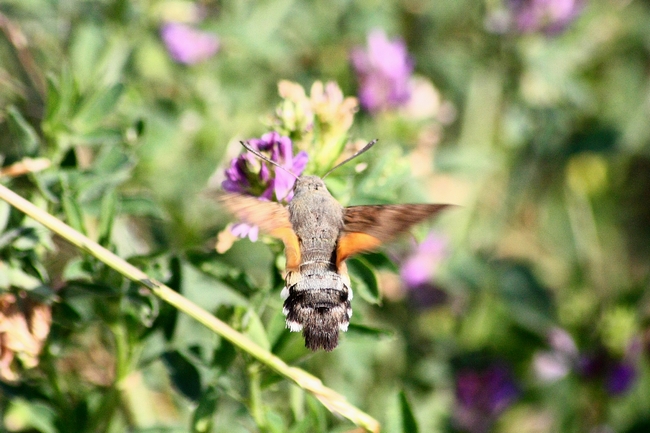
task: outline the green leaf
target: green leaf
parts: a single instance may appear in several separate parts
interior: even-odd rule
[[[125,311],[130,313],[135,319],[133,323],[135,326],[134,331],[138,329],[142,325],[151,329],[160,312],[160,306],[161,300],[150,293],[144,293],[140,291],[138,285],[134,283],[132,283],[127,294],[127,298],[129,302],[125,308]]]
[[[217,367],[223,371],[227,370],[237,356],[237,351],[232,343],[222,338],[221,337],[219,346],[214,350],[212,361],[212,365]]]
[[[37,278],[33,276],[28,274],[21,269],[17,267],[10,267],[5,271],[7,271],[9,283],[10,286],[27,290],[33,290],[43,285],[43,283]]]
[[[87,88],[96,83],[97,73],[97,67],[100,54],[106,46],[106,42],[102,36],[102,31],[97,25],[91,24],[79,25],[76,29],[75,29],[69,49],[72,68],[74,75],[82,90]]]
[[[399,394],[400,406],[402,421],[402,431],[405,433],[418,433],[419,431],[418,425],[410,405],[403,389]]]
[[[169,373],[171,382],[178,391],[192,401],[197,402],[201,396],[201,379],[200,374],[195,365],[190,362],[187,358],[177,351],[167,351],[162,356],[162,360]]]
[[[33,228],[24,226],[17,229],[11,231],[6,234],[14,237],[11,241],[15,249],[23,251],[30,251],[36,248],[39,243],[39,240]]]
[[[555,310],[550,291],[541,285],[528,266],[513,262],[503,261],[497,267],[499,293],[508,306],[508,310],[516,322],[528,329],[539,332],[543,332],[554,322]]]
[[[159,316],[156,320],[160,320],[162,323],[162,330],[166,341],[171,341],[175,332],[178,319],[178,310],[165,303],[161,307],[161,312]],[[181,293],[181,290],[183,278],[183,273],[180,259],[174,255],[170,260],[169,265],[170,278],[166,282],[167,286],[178,293]]]
[[[154,200],[148,197],[140,196],[126,196],[121,199],[120,210],[122,214],[137,216],[145,216],[162,219],[163,217],[163,213]]]
[[[358,257],[347,260],[347,263],[351,278],[358,284],[352,289],[357,291],[364,300],[373,304],[381,304],[381,298],[377,278],[374,270],[367,260],[362,257]]]
[[[103,146],[98,152],[93,164],[93,171],[99,174],[105,174],[107,175],[133,167],[134,163],[130,155],[124,152],[124,149],[116,146]]]
[[[43,125],[44,130],[48,133],[54,132],[50,129],[53,125],[52,123],[61,107],[61,96],[55,76],[52,74],[47,74],[46,79],[46,101]]]
[[[66,263],[62,276],[65,281],[76,280],[85,280],[90,281],[92,275],[85,266],[85,262],[83,258],[79,257],[74,257]]]
[[[99,219],[99,236],[98,240],[99,244],[105,247],[109,245],[114,221],[117,210],[118,198],[117,192],[113,189],[105,194],[102,198],[101,205],[101,209]]]
[[[93,129],[107,116],[112,113],[124,90],[124,86],[119,83],[110,87],[102,89],[81,104],[76,113],[73,120],[73,127],[76,132],[80,133],[84,133]]]
[[[396,334],[392,330],[386,329],[377,328],[359,324],[349,323],[348,334],[353,334],[361,336],[386,337],[392,337]]]
[[[217,409],[218,393],[217,389],[213,387],[209,387],[203,394],[200,399],[198,405],[193,414],[192,421],[192,433],[208,433],[212,431],[214,415]]]
[[[395,273],[399,273],[399,268],[394,261],[390,259],[386,253],[380,251],[378,252],[364,253],[362,257],[367,260],[370,265],[375,269],[382,269],[391,271]]]
[[[72,196],[70,192],[64,192],[61,197],[62,205],[66,218],[66,222],[74,229],[84,234],[86,234],[85,226],[83,222],[83,218],[81,209],[77,202]]]
[[[55,426],[55,414],[54,410],[44,404],[30,402],[23,399],[16,398],[9,400],[10,404],[4,416],[4,426],[9,425],[13,426],[12,430],[17,431],[35,430],[42,433],[57,433],[58,429]]]
[[[10,246],[10,245],[17,250],[24,251],[29,251],[33,250],[39,246],[44,246],[49,249],[51,246],[50,238],[47,232],[43,230],[42,226],[38,226],[34,220],[26,219],[21,226],[11,229],[7,229],[6,231],[0,230],[0,250]],[[0,202],[0,209],[2,204],[7,202]],[[0,214],[0,219],[3,217]]]
[[[87,146],[117,146],[124,141],[123,131],[114,128],[106,127],[96,127],[96,128],[86,132],[77,134],[73,137],[71,137],[71,142],[76,145]]]
[[[68,145],[67,140],[61,139],[60,134],[66,134],[71,111],[78,94],[75,82],[69,67],[64,63],[60,71],[58,78],[52,75],[47,75],[47,100],[46,111],[43,125],[43,129],[46,134],[55,140],[60,151],[65,152]]]
[[[268,408],[265,412],[265,419],[266,421],[265,430],[271,433],[286,433],[287,427],[282,416],[277,412]]]
[[[37,153],[40,141],[38,135],[34,129],[25,119],[17,108],[11,105],[7,110],[7,124],[14,146],[18,146],[19,155],[27,155],[31,156]]]
[[[264,327],[257,313],[252,309],[248,309],[242,319],[242,327],[245,334],[252,340],[266,350],[269,351],[271,347]]]

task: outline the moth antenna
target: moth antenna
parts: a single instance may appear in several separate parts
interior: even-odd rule
[[[258,151],[254,149],[247,143],[243,141],[239,141],[245,149],[252,153],[259,158],[279,168],[288,173],[297,179],[299,179],[299,176],[290,171],[286,168],[271,160],[262,154]]]
[[[337,168],[345,164],[351,160],[364,153],[372,147],[378,140],[379,139],[374,139],[367,144],[360,150],[355,153],[351,156],[335,166],[323,175],[323,179],[327,176],[333,171]]]

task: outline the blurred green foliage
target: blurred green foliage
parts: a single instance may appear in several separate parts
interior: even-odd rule
[[[0,142],[1,182],[210,311],[286,361],[310,371],[380,421],[386,432],[477,431],[460,422],[459,373],[497,363],[507,366],[517,384],[517,400],[482,423],[485,432],[642,432],[650,425],[650,290],[650,2],[644,1],[591,0],[563,33],[491,33],[486,23],[508,2],[395,0],[387,1],[251,1],[1,0],[0,9]],[[0,430],[20,432],[342,432],[353,427],[330,414],[316,399],[249,358],[88,255],[79,252],[0,201],[0,294],[14,296],[27,313],[32,302],[51,307],[51,327],[36,367],[27,356],[10,360],[15,380],[0,379]],[[350,134],[355,141],[380,137],[377,147],[327,178],[329,189],[344,205],[432,201],[462,204],[435,222],[435,230],[449,238],[448,252],[432,283],[446,294],[446,302],[420,306],[396,278],[397,264],[412,248],[408,241],[349,261],[355,297],[353,324],[334,353],[308,353],[300,336],[286,331],[279,292],[283,286],[281,248],[272,240],[254,243],[242,239],[221,255],[214,250],[215,237],[231,219],[201,193],[240,150],[238,140],[261,136],[278,104],[277,82],[291,79],[307,89],[317,80],[338,82],[347,97],[359,90],[348,57],[374,27],[403,38],[414,59],[416,74],[433,82],[441,99],[439,114],[421,118],[399,110],[374,114],[358,112]],[[174,63],[159,35],[163,22],[186,19],[200,8],[200,28],[217,34],[222,45],[216,56],[195,65]],[[631,366],[632,375],[623,391],[615,393],[610,382],[620,365]],[[0,363],[7,359],[6,330],[0,322]],[[561,329],[575,346],[552,340]],[[417,239],[431,227],[416,228]]]

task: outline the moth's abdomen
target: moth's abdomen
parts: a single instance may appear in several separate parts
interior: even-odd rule
[[[302,331],[306,347],[312,350],[322,348],[329,352],[338,345],[339,331],[347,331],[352,312],[350,302],[352,295],[348,280],[335,272],[327,270],[319,270],[312,273],[301,273],[297,282],[292,280],[296,278],[296,274],[287,276],[287,286],[283,290],[284,306],[283,311],[286,316],[287,327],[293,332]]]

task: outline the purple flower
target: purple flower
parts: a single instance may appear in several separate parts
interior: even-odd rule
[[[219,39],[214,33],[197,30],[187,25],[180,23],[170,22],[163,25],[161,31],[161,37],[170,55],[175,61],[185,64],[195,64],[203,61],[214,55],[219,50]]]
[[[435,232],[431,232],[423,242],[419,244],[413,254],[408,257],[402,264],[400,272],[401,277],[405,284],[410,288],[416,288],[426,283],[430,282],[441,260],[445,257],[447,243],[446,239]]]
[[[541,351],[535,354],[533,360],[533,367],[538,378],[545,382],[553,382],[562,379],[571,371],[575,364],[579,354],[576,344],[571,335],[563,329],[559,328],[552,328],[546,337],[551,350]]]
[[[414,252],[403,261],[400,271],[400,276],[408,291],[410,300],[412,305],[417,308],[425,308],[444,303],[447,299],[447,293],[435,285],[432,281],[439,264],[446,254],[447,240],[435,232],[431,232],[424,241],[417,246]]]
[[[619,359],[614,356],[605,349],[602,348],[588,355],[583,355],[578,362],[578,371],[585,379],[601,382],[608,393],[612,395],[621,395],[628,391],[632,386],[637,375],[636,371],[636,367],[632,361],[628,359]]]
[[[360,103],[369,112],[374,113],[403,106],[411,97],[409,80],[413,70],[413,61],[409,55],[403,40],[397,39],[390,41],[382,30],[374,30],[368,36],[367,51],[360,47],[353,49],[351,55],[352,64],[357,74],[360,87],[359,94]]]
[[[624,356],[616,355],[603,346],[599,346],[595,351],[580,353],[571,335],[561,328],[553,328],[548,335],[548,342],[551,350],[540,351],[533,357],[533,366],[538,377],[543,381],[552,382],[563,378],[572,370],[585,380],[600,383],[610,395],[621,395],[631,388],[637,375],[635,360],[639,351],[638,340],[634,339],[630,342]]]
[[[262,200],[291,201],[295,177],[285,171],[266,162],[249,152],[245,152],[232,160],[229,167],[225,171],[225,179],[222,183],[222,188],[227,191],[250,195],[258,197]],[[265,133],[260,139],[252,139],[248,141],[249,145],[297,176],[301,175],[307,165],[308,157],[307,153],[303,151],[294,156],[291,139],[276,132]],[[252,241],[256,241],[258,236],[258,227],[239,222],[231,228],[231,233],[239,237],[247,237]]]
[[[242,193],[259,197],[267,200],[290,201],[295,180],[293,176],[285,171],[263,161],[251,153],[246,152],[231,161],[230,166],[226,171],[226,178],[222,183],[222,188],[227,191]],[[284,168],[298,176],[302,173],[307,164],[308,156],[304,150],[294,156],[291,139],[276,132],[265,133],[260,139],[252,139],[248,141],[249,145],[264,154]]]
[[[605,389],[612,395],[621,395],[630,389],[636,378],[636,367],[630,363],[623,361],[612,365],[605,380]]]
[[[245,223],[238,223],[230,226],[230,232],[235,236],[240,238],[244,238],[248,237],[252,243],[258,241],[259,231],[259,227]]]
[[[529,33],[541,31],[550,34],[554,34],[562,31],[578,16],[582,9],[583,0],[507,0],[506,5],[508,9],[512,25],[516,31],[523,33]]]
[[[462,430],[474,433],[482,433],[488,431],[495,419],[519,397],[519,390],[510,372],[504,365],[494,364],[484,369],[476,370],[467,368],[459,371],[456,375],[456,395],[457,405],[454,417],[456,423]]]

